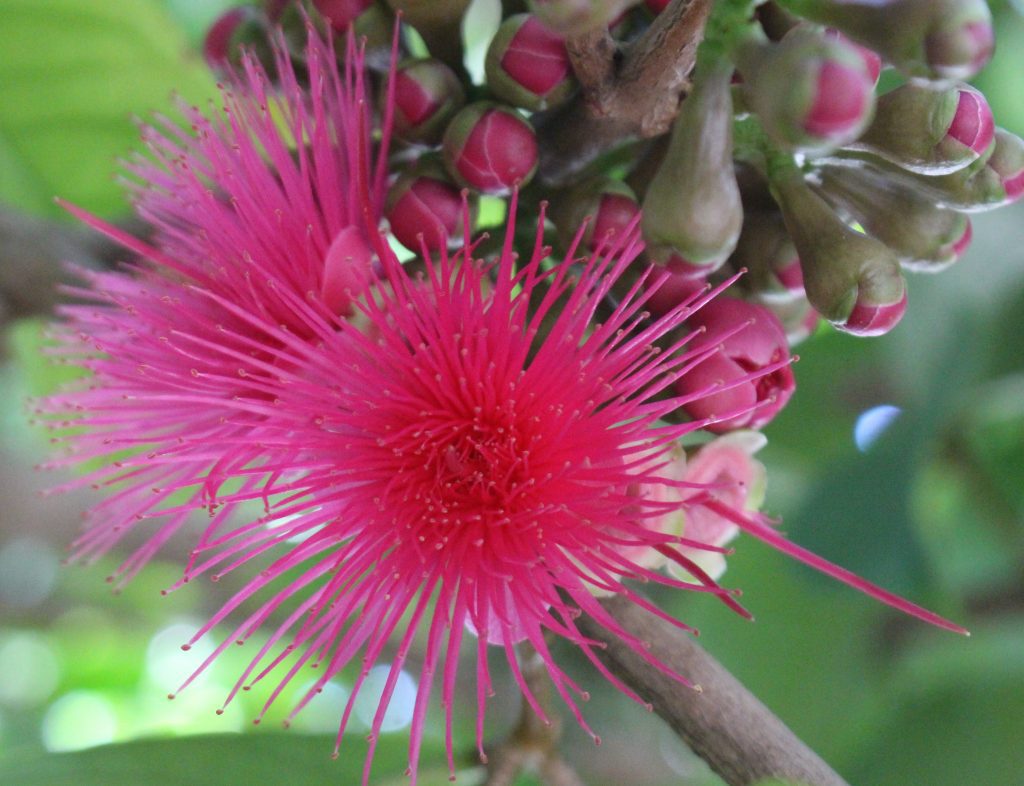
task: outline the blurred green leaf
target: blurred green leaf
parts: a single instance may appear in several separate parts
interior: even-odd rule
[[[1003,624],[978,629],[976,639],[926,644],[911,651],[892,677],[887,709],[862,729],[869,738],[850,767],[851,782],[867,784],[927,784],[931,786],[963,786],[967,784],[1017,784],[1024,769],[1024,747],[1020,743],[1020,710],[1024,705],[1024,666],[1019,655],[1024,649],[1020,616],[1007,618]]]
[[[91,0],[4,0],[0,40],[0,107],[0,198],[37,213],[56,215],[63,213],[51,201],[55,194],[104,215],[122,212],[126,205],[122,190],[112,177],[116,160],[137,145],[139,135],[131,117],[168,109],[170,94],[176,89],[185,100],[198,101],[215,93],[213,79],[158,0],[135,0],[129,3],[108,3]]]
[[[162,740],[145,740],[99,747],[79,752],[58,754],[15,754],[1,761],[6,786],[50,786],[73,783],[77,786],[182,786],[222,786],[226,784],[278,784],[282,782],[352,784],[361,782],[366,743],[345,737],[338,760],[330,758],[335,738],[328,736],[308,736],[290,733],[263,733],[242,735],[211,735]],[[370,783],[387,783],[386,773],[407,756],[408,738],[402,734],[381,737],[375,757],[377,776]]]

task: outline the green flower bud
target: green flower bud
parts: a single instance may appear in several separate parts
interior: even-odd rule
[[[730,89],[732,66],[725,61],[699,66],[692,92],[684,102],[674,125],[667,153],[643,200],[643,230],[653,261],[665,263],[674,255],[680,256],[700,273],[710,273],[722,264],[735,247],[743,221],[743,211],[732,163],[732,129],[733,119]]]
[[[979,71],[991,57],[993,46],[991,14],[985,0],[784,0],[784,6],[808,19],[837,28],[854,40],[870,48],[908,75],[936,79],[968,79]]]
[[[827,196],[842,208],[872,236],[880,240],[896,253],[904,269],[934,272],[946,268],[957,260],[966,246],[965,237],[969,240],[969,220],[963,213],[938,206],[929,198],[899,182],[884,178],[867,167],[823,170],[821,174],[822,185]]]
[[[529,0],[530,9],[545,26],[563,35],[577,35],[608,26],[625,10],[634,4],[639,0]]]
[[[734,271],[746,269],[749,273],[740,280],[741,286],[764,303],[789,301],[803,296],[803,281],[799,258],[795,246],[790,238],[781,214],[777,209],[767,210],[754,210],[747,208],[744,213],[744,223],[736,248],[729,261]]]
[[[840,165],[866,165],[910,186],[945,207],[964,212],[983,212],[1015,202],[1024,192],[1024,140],[1005,130],[997,128],[988,152],[972,164],[948,175],[928,176],[902,169],[884,160],[866,153],[846,153],[839,159]]]
[[[485,64],[488,86],[498,97],[515,105],[534,111],[555,107],[565,102],[573,92],[576,82],[563,38],[543,25],[536,17],[528,14],[511,16],[501,24],[488,49]]]
[[[807,25],[800,25],[792,30],[777,44],[762,38],[749,38],[736,49],[736,63],[743,77],[743,90],[747,106],[757,115],[769,136],[779,145],[789,148],[824,150],[842,146],[858,137],[872,116],[874,104],[874,80],[859,50],[849,41],[829,36]]]
[[[799,170],[793,169],[773,174],[771,181],[772,192],[781,208],[786,226],[800,256],[806,294],[811,305],[824,317],[839,329],[857,335],[879,335],[888,331],[898,323],[906,309],[906,286],[895,254],[878,240],[856,231],[847,225],[824,200],[808,186]]]
[[[514,109],[490,102],[476,102],[465,107],[453,118],[444,135],[443,152],[445,167],[459,184],[489,194],[508,194],[513,188],[527,184],[536,171],[538,163],[538,147],[533,127]]]
[[[940,89],[921,83],[908,83],[880,97],[874,121],[854,146],[869,150],[907,169],[929,175],[947,174],[962,168],[978,159],[990,146],[994,133],[992,113],[983,95],[971,86],[956,84]]]
[[[435,251],[462,237],[467,211],[472,224],[476,213],[477,197],[470,192],[464,200],[459,188],[451,180],[440,161],[433,157],[424,157],[402,174],[389,190],[385,211],[392,233],[409,250],[419,254],[422,247]]]
[[[568,248],[586,219],[588,222],[580,239],[581,248],[593,251],[611,236],[621,235],[641,211],[633,190],[625,182],[607,177],[599,176],[582,182],[568,192],[553,198],[549,215],[556,226],[560,243]]]
[[[432,146],[439,144],[448,122],[465,103],[465,93],[458,77],[448,66],[436,59],[427,58],[407,61],[399,65],[393,77],[395,98],[394,129],[395,135],[402,140]]]

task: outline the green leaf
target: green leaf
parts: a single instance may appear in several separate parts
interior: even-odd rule
[[[63,214],[51,201],[56,195],[108,216],[126,210],[121,186],[112,178],[117,159],[138,145],[139,133],[131,118],[169,109],[171,92],[177,90],[184,99],[196,102],[215,95],[214,81],[196,52],[189,50],[180,31],[157,0],[135,0],[129,3],[109,3],[92,0],[5,0],[0,28],[0,149],[0,199],[40,214]]]
[[[145,740],[99,747],[79,752],[56,754],[16,754],[0,761],[6,786],[48,786],[73,783],[77,786],[182,786],[221,786],[225,784],[356,784],[361,782],[366,743],[356,738],[345,737],[338,760],[332,760],[333,736],[269,733],[199,736],[162,740]],[[373,783],[390,783],[396,769],[403,770],[408,746],[407,734],[382,736],[376,753]]]

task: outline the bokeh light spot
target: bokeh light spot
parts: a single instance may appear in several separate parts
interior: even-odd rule
[[[899,407],[892,405],[880,405],[866,410],[860,414],[854,426],[853,434],[855,445],[860,452],[866,453],[871,447],[893,423],[902,412]]]

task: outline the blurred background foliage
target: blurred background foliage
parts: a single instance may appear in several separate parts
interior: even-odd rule
[[[797,396],[768,430],[769,508],[795,540],[970,627],[970,640],[924,627],[790,562],[757,543],[742,541],[726,575],[729,585],[742,587],[757,623],[747,624],[707,598],[660,592],[657,601],[702,629],[702,642],[829,762],[857,786],[1015,786],[1024,782],[1024,204],[976,218],[974,246],[964,260],[941,276],[912,278],[910,312],[898,330],[881,339],[863,340],[824,330],[800,348]],[[87,569],[58,567],[90,494],[43,498],[37,492],[60,479],[31,469],[47,452],[46,437],[26,424],[27,397],[52,389],[62,376],[40,356],[40,322],[21,322],[7,331],[0,389],[0,780],[10,784],[355,783],[361,770],[366,724],[376,702],[369,685],[337,762],[330,759],[337,719],[347,693],[343,678],[309,706],[286,734],[278,728],[296,691],[287,691],[259,728],[250,724],[267,693],[243,692],[223,715],[214,715],[247,660],[246,649],[233,648],[174,701],[165,699],[214,646],[178,649],[232,588],[228,580],[162,596],[181,570],[172,549],[116,597],[102,580],[117,557]],[[116,158],[138,145],[133,116],[172,111],[172,90],[189,102],[216,101],[216,88],[196,49],[204,30],[228,0],[1,0],[0,10],[0,202],[38,215],[67,219],[51,199],[56,194],[104,216],[121,217],[128,208],[114,174]],[[579,731],[568,729],[565,751],[589,785],[720,784],[657,720],[610,689],[580,663],[578,671],[593,695],[588,717],[605,741],[597,751]],[[1002,126],[1024,135],[1024,20],[1009,2],[993,2],[998,22],[998,56],[978,80]],[[405,783],[405,737],[416,682],[413,671],[399,691],[375,765],[375,784]],[[430,722],[421,784],[448,783],[441,756],[443,724]],[[473,760],[470,698],[457,718],[456,739],[466,754],[463,784],[480,782]],[[517,708],[498,698],[488,728],[495,739],[511,722]]]

